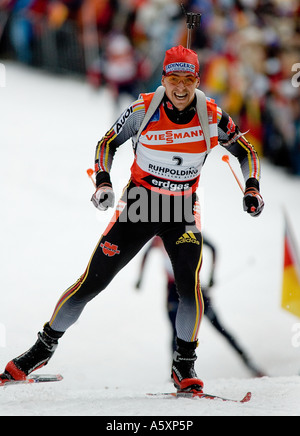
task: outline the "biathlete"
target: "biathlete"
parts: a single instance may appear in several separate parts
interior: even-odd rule
[[[132,103],[96,146],[95,165],[97,189],[92,198],[93,204],[101,211],[114,206],[115,199],[110,176],[110,171],[117,148],[129,139],[133,139],[134,160],[131,170],[131,177],[116,208],[114,217],[102,235],[84,272],[77,281],[62,294],[49,321],[45,324],[35,344],[27,351],[9,362],[0,377],[2,384],[11,379],[23,380],[33,371],[46,365],[55,352],[59,340],[70,326],[76,322],[87,303],[105,289],[118,272],[138,253],[145,244],[155,236],[160,236],[171,261],[179,297],[179,303],[176,318],[177,347],[173,357],[172,376],[175,387],[179,390],[203,391],[203,383],[195,371],[197,339],[204,308],[200,285],[199,275],[202,259],[202,237],[199,225],[199,206],[196,193],[202,167],[211,149],[220,144],[238,159],[245,181],[245,191],[243,201],[244,210],[252,216],[258,216],[265,205],[260,194],[260,162],[254,148],[245,138],[229,115],[197,89],[200,83],[199,72],[199,61],[196,53],[179,45],[167,51],[163,65],[162,85],[155,93],[141,94],[138,100]],[[177,243],[187,231],[193,242]]]

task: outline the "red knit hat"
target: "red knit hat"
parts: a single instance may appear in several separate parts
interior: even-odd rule
[[[180,45],[172,48],[166,52],[163,67],[163,73],[166,75],[176,72],[187,72],[195,76],[199,76],[199,62],[198,58],[197,53]]]

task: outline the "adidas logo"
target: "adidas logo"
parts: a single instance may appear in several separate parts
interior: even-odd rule
[[[191,231],[187,231],[189,232],[185,233],[177,240],[176,245],[178,245],[184,243],[193,243],[199,245],[200,245],[200,243],[196,238],[193,232]]]

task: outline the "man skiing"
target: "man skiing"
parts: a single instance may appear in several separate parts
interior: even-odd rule
[[[59,300],[49,321],[45,325],[36,342],[29,350],[9,362],[0,378],[0,384],[12,380],[23,380],[33,371],[46,365],[55,352],[59,340],[69,327],[78,319],[86,304],[106,288],[114,277],[139,251],[153,236],[160,236],[171,261],[179,297],[179,304],[176,318],[177,348],[173,355],[172,376],[175,387],[180,391],[202,392],[203,384],[194,370],[198,333],[203,313],[203,301],[199,279],[199,275],[202,259],[202,237],[200,229],[199,208],[196,192],[202,167],[211,149],[220,143],[238,159],[245,179],[244,210],[252,216],[258,216],[263,209],[264,203],[259,191],[260,165],[258,157],[253,147],[243,136],[231,118],[211,100],[197,89],[200,83],[198,57],[194,51],[178,46],[167,51],[163,66],[162,86],[155,93],[141,94],[138,100],[131,104],[97,145],[95,160],[96,184],[97,188],[92,198],[93,204],[101,211],[114,206],[114,194],[110,176],[110,171],[115,153],[118,147],[132,137],[134,160],[131,170],[131,177],[118,204],[113,218],[104,232],[92,255],[86,270],[77,281],[65,291]]]

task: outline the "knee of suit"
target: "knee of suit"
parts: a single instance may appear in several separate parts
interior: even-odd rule
[[[75,300],[79,300],[87,302],[94,298],[102,291],[107,287],[111,280],[106,277],[105,274],[93,274],[95,275],[88,274],[86,278],[81,282],[80,286],[73,296]]]

